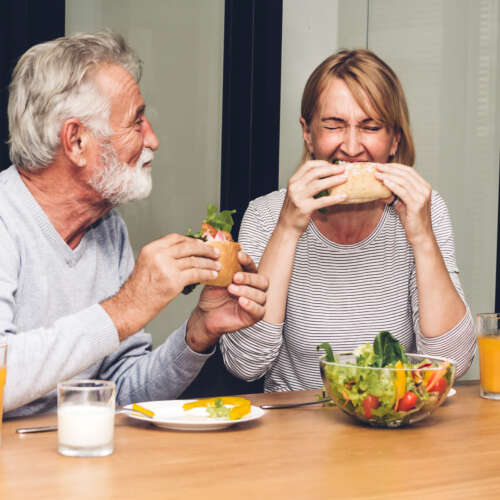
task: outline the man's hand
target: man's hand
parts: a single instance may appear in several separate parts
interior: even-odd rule
[[[101,304],[113,321],[118,331],[121,341],[141,329],[153,318],[188,285],[215,278],[220,267],[220,263],[216,260],[219,254],[219,250],[197,239],[175,234],[170,234],[147,245],[141,250],[134,268],[129,278],[117,294]]]
[[[202,352],[214,345],[223,333],[230,332],[250,326],[263,318],[265,310],[266,292],[268,285],[268,279],[261,274],[257,274],[257,269],[252,259],[243,252],[239,252],[238,259],[245,272],[239,272],[234,275],[232,284],[226,288],[220,287],[206,286],[201,293],[198,305],[188,321],[186,331],[186,341],[190,348],[197,352]]]

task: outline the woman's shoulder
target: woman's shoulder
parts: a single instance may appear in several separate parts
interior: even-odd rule
[[[431,214],[433,219],[440,218],[444,216],[448,216],[448,208],[446,203],[444,199],[439,192],[433,189],[431,197]]]
[[[257,214],[262,219],[268,221],[276,220],[279,216],[286,194],[286,189],[284,188],[259,197],[249,202],[248,210]]]

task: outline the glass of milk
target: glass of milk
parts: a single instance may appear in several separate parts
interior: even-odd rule
[[[114,425],[116,388],[114,382],[109,381],[76,379],[64,382],[58,384],[57,389],[58,404],[57,408],[58,420],[58,450],[62,455],[81,457],[97,457],[110,455],[114,448]]]

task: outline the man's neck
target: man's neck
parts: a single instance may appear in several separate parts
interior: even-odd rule
[[[76,174],[73,166],[67,164],[54,162],[53,164],[34,173],[18,168],[21,178],[32,195],[41,207],[58,233],[72,250],[77,247],[89,227],[102,217],[112,208],[110,204],[102,200],[81,175]]]

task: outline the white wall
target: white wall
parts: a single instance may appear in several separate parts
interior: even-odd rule
[[[129,0],[66,0],[66,32],[93,31],[107,27],[122,33],[144,61],[144,75],[140,86],[147,105],[147,114],[160,140],[160,148],[153,164],[153,192],[149,199],[122,207],[121,211],[126,221],[135,253],[147,243],[165,234],[173,232],[185,233],[188,227],[196,227],[204,217],[207,203],[220,204],[220,158],[222,103],[224,0],[144,0],[140,2]],[[153,334],[154,345],[158,344],[189,315],[198,297],[199,291],[187,296],[178,296],[146,329]]]
[[[282,54],[281,85],[280,145],[279,156],[279,187],[286,187],[289,179],[299,165],[302,152],[303,142],[299,120],[301,96],[308,76],[321,61],[338,50],[338,0],[283,0]]]

